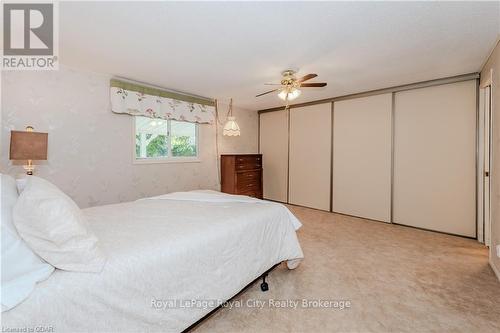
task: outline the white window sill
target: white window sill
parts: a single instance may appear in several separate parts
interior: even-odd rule
[[[202,161],[198,158],[167,158],[165,159],[135,159],[133,160],[133,164],[161,164],[180,163],[199,163]]]

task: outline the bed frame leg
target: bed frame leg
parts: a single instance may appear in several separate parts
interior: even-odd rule
[[[269,273],[264,273],[262,276],[263,281],[260,286],[262,291],[265,292],[269,290],[269,288],[268,284],[265,280],[268,274]]]

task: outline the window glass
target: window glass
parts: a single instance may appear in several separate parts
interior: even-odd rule
[[[190,158],[197,157],[198,151],[197,124],[170,120],[155,119],[139,116],[135,116],[135,154],[136,160],[161,160],[181,158]]]
[[[170,124],[171,128],[170,132],[171,134],[171,149],[173,157],[190,157],[197,156],[196,129],[196,124],[192,123],[175,121],[172,120]]]

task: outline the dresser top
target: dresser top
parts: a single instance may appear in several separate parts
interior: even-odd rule
[[[263,154],[254,153],[251,153],[247,154],[221,154],[221,156],[260,156]]]

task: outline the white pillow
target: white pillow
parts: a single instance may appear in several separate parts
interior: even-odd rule
[[[17,178],[16,181],[17,185],[17,189],[19,194],[23,191],[26,184],[27,180],[29,176],[27,176],[23,178]]]
[[[25,240],[35,253],[57,268],[70,271],[89,272],[101,272],[106,259],[99,250],[96,237],[88,227],[84,216],[75,202],[51,183],[39,177],[30,176],[14,208],[13,219],[20,236]]]
[[[34,289],[37,282],[47,279],[54,270],[54,267],[44,262],[35,254],[32,251],[18,235],[12,221],[12,210],[18,198],[18,194],[15,181],[12,177],[2,174],[0,178],[1,196],[1,267],[1,296],[2,312],[14,307],[28,297]]]

